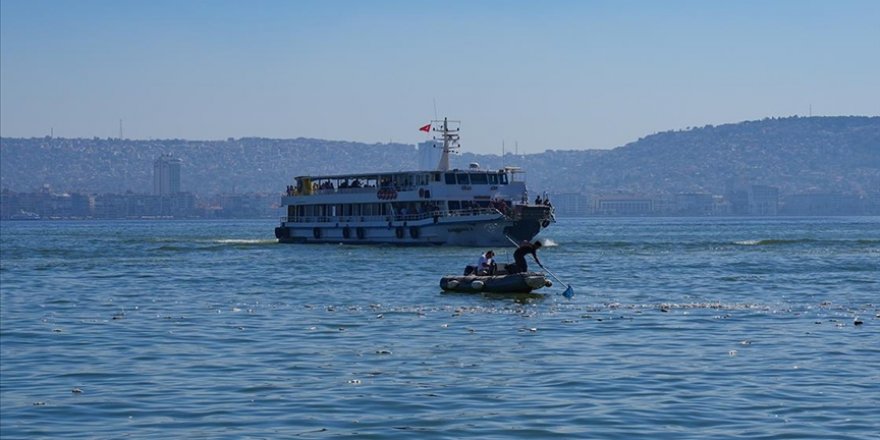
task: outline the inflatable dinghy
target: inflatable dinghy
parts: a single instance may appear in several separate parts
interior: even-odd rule
[[[448,275],[441,278],[440,287],[445,291],[450,291],[472,293],[529,293],[534,290],[552,286],[552,282],[542,273],[536,272],[527,272],[514,274],[503,274],[491,276],[461,275]]]

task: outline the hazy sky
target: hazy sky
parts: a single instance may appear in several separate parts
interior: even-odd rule
[[[0,135],[10,137],[54,135],[66,137],[117,137],[121,118],[125,137],[207,139],[252,136],[283,138],[306,137],[367,142],[418,142],[429,138],[417,128],[437,116],[462,120],[462,145],[466,151],[500,153],[502,140],[510,150],[533,153],[551,149],[613,148],[657,131],[791,115],[817,115],[880,115],[880,0],[644,1],[179,1],[1,0],[0,5]]]

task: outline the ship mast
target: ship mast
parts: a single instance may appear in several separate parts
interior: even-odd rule
[[[450,121],[446,118],[443,119],[441,128],[433,128],[434,131],[440,133],[439,138],[435,136],[433,140],[443,140],[442,154],[437,169],[440,171],[449,171],[449,154],[460,147],[459,143],[459,134],[460,128],[449,129],[449,123],[460,124],[460,121]],[[437,120],[432,122],[432,127],[434,122],[438,123],[442,121]]]

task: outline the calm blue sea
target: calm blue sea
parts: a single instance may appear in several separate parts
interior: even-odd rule
[[[560,295],[565,285],[558,283],[539,297],[497,297],[440,293],[439,279],[475,261],[483,249],[458,247],[414,248],[275,244],[272,221],[3,222],[0,268],[0,436],[4,438],[197,438],[201,439],[314,438],[463,438],[876,439],[880,430],[880,218],[620,219],[562,219],[542,235],[548,246],[539,251],[542,262],[577,293],[570,301]],[[502,261],[510,258],[511,249],[495,249]]]

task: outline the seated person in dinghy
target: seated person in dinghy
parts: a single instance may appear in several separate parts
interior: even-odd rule
[[[466,266],[464,273],[464,275],[475,275],[482,276],[495,274],[497,266],[494,260],[495,252],[489,249],[486,253],[482,254],[476,266],[470,265]]]
[[[484,254],[482,254],[478,262],[477,269],[477,275],[494,275],[496,270],[496,264],[494,260],[495,253],[491,249]]]

